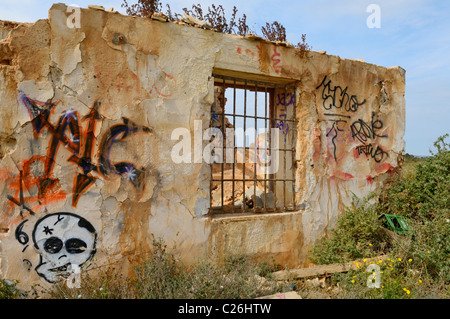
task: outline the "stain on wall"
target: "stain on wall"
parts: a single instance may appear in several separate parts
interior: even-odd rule
[[[161,238],[174,247],[180,259],[188,263],[199,257],[220,259],[231,254],[244,254],[259,260],[275,258],[277,262],[291,266],[306,265],[308,248],[329,231],[354,194],[362,196],[382,186],[399,165],[398,158],[404,150],[404,70],[399,67],[388,68],[311,51],[301,54],[296,48],[255,38],[228,35],[177,24],[123,15],[96,9],[81,9],[81,28],[69,28],[66,22],[68,15],[65,4],[54,4],[49,12],[49,19],[27,24],[0,24],[0,109],[0,276],[11,279],[19,279],[25,288],[35,284],[48,285],[68,277],[79,266],[83,272],[117,263],[125,273],[130,270],[129,265],[143,258],[150,249],[153,238]],[[178,142],[171,139],[172,130],[185,127],[194,138],[194,120],[201,120],[204,129],[218,115],[210,113],[214,98],[213,71],[240,77],[294,85],[295,91],[280,92],[273,98],[278,120],[275,125],[296,149],[295,158],[288,163],[295,174],[295,195],[297,210],[289,213],[212,217],[208,215],[210,178],[209,164],[200,162],[175,164],[171,158],[172,147]],[[295,117],[296,127],[286,120]]]

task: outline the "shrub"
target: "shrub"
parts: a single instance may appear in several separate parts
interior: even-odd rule
[[[448,134],[438,138],[434,145],[436,150],[431,157],[421,160],[412,172],[400,178],[381,192],[378,203],[368,205],[368,199],[362,201],[363,205],[352,204],[339,219],[331,237],[322,239],[312,249],[313,261],[324,264],[346,261],[370,257],[382,253],[389,255],[391,260],[399,262],[384,269],[383,289],[368,289],[364,280],[369,275],[362,271],[336,275],[332,277],[343,289],[343,293],[339,296],[361,298],[433,298],[437,297],[448,298],[450,281],[450,219],[450,146],[445,140]],[[391,241],[381,234],[377,217],[384,213],[397,214],[405,217],[410,230],[404,235],[395,235]]]
[[[115,269],[111,268],[107,268],[106,270],[101,270],[95,274],[83,273],[81,275],[81,281],[80,288],[69,288],[65,280],[59,282],[55,284],[49,289],[45,290],[45,291],[49,298],[54,299],[132,299],[137,297],[133,287],[128,279],[117,273]]]
[[[0,299],[16,299],[20,297],[20,293],[16,286],[18,282],[12,282],[8,280],[1,279],[0,282]]]
[[[369,204],[371,197],[362,201],[354,198],[351,206],[345,210],[343,214],[338,218],[337,225],[331,231],[331,237],[321,239],[312,249],[311,261],[320,264],[329,264],[350,261],[365,257],[373,257],[385,253],[389,245],[389,238],[385,233],[380,231],[381,224],[375,211],[374,206]]]
[[[161,239],[153,240],[153,249],[147,258],[133,267],[133,278],[126,278],[119,274],[112,268],[91,276],[84,274],[82,275],[80,288],[69,288],[64,280],[52,286],[48,293],[50,298],[63,299],[163,299],[228,299],[251,298],[274,292],[278,289],[274,283],[261,283],[261,278],[257,276],[261,271],[269,269],[267,265],[260,266],[251,262],[247,258],[240,256],[229,257],[221,264],[204,259],[200,259],[190,267],[184,266],[167,247]]]
[[[134,267],[134,271],[136,278],[133,283],[139,298],[148,299],[170,299],[185,298],[188,291],[188,279],[187,272],[182,263],[178,261],[162,240],[158,239],[153,241],[153,248],[152,252],[148,258]]]
[[[248,26],[246,13],[239,18],[237,18],[238,9],[234,5],[232,15],[228,20],[223,6],[212,4],[207,9],[206,14],[200,4],[193,4],[192,9],[182,8],[183,12],[195,18],[208,22],[216,32],[235,34],[243,36],[252,33],[257,33]],[[137,3],[129,5],[127,0],[123,0],[122,7],[124,7],[128,15],[147,17],[151,17],[153,13],[162,13],[163,3],[159,0],[138,0]],[[262,36],[269,41],[278,41],[287,42],[285,26],[275,21],[270,24],[266,22],[265,26],[261,27]],[[311,48],[306,42],[306,34],[301,34],[301,41],[293,46],[298,48],[302,57],[307,50],[311,50]],[[182,19],[182,15],[178,13],[173,13],[169,4],[166,4],[166,10],[165,14],[170,22]]]

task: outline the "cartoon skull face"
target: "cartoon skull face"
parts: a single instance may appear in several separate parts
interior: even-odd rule
[[[90,259],[95,254],[96,234],[95,228],[86,219],[71,213],[62,212],[47,215],[39,220],[36,224],[32,234],[35,247],[37,248],[41,256],[39,265],[35,268],[39,275],[44,277],[48,282],[55,282],[59,280],[60,276],[67,277],[70,273],[71,265],[75,265],[80,266]]]

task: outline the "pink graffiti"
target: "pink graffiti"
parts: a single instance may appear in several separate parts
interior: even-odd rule
[[[277,48],[275,45],[274,49],[274,53],[271,57],[271,59],[273,62],[272,66],[277,74],[280,73],[281,65],[279,65],[281,62],[281,58],[277,58],[277,57],[281,57],[281,54],[277,52]]]

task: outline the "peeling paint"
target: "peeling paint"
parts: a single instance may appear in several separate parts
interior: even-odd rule
[[[50,10],[49,19],[27,24],[0,23],[0,206],[0,271],[3,277],[20,280],[22,286],[48,285],[57,280],[41,262],[51,260],[62,274],[67,274],[68,264],[56,263],[44,248],[64,250],[91,249],[83,260],[78,261],[82,272],[113,263],[126,273],[131,271],[130,265],[144,258],[150,250],[153,238],[162,238],[174,248],[179,258],[189,264],[199,257],[220,259],[232,254],[244,254],[256,260],[273,260],[287,266],[308,265],[308,248],[330,231],[354,194],[364,196],[382,187],[399,166],[398,156],[404,152],[405,106],[405,71],[399,67],[388,68],[311,51],[301,54],[297,49],[258,39],[249,39],[151,19],[126,16],[93,8],[81,9],[81,28],[68,28],[66,4],[54,4]],[[295,196],[297,211],[261,214],[209,215],[210,195],[210,166],[203,162],[174,164],[170,154],[177,141],[171,140],[172,130],[183,127],[191,134],[194,147],[194,121],[201,121],[204,129],[208,127],[214,98],[213,72],[231,76],[296,85],[296,126],[284,127],[297,135],[295,161],[287,164],[295,173]],[[47,246],[33,243],[33,229],[39,231],[43,243],[51,239],[52,226],[39,223],[50,220],[55,224],[61,217],[66,217],[72,237],[55,236]],[[87,227],[69,226],[80,222]]]

